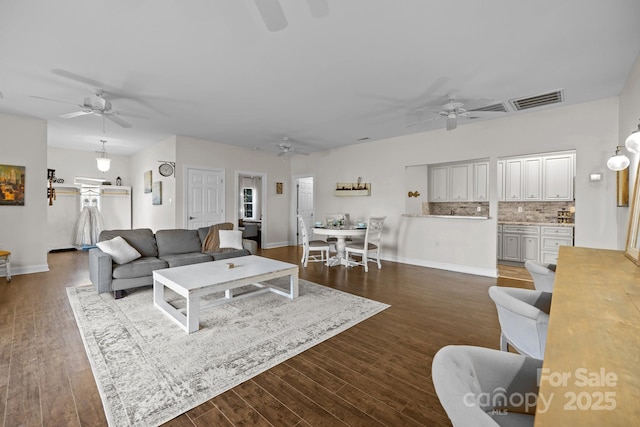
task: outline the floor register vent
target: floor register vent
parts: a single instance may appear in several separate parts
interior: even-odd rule
[[[512,106],[518,111],[533,108],[544,106],[557,103],[563,102],[564,98],[562,89],[548,93],[539,95],[516,99],[513,99],[509,101]]]

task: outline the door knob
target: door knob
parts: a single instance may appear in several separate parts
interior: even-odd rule
[[[197,219],[195,218],[197,217],[190,216],[189,215],[189,220]]]

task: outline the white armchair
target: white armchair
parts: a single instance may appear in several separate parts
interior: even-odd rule
[[[552,292],[554,284],[556,265],[554,264],[545,264],[527,260],[524,265],[532,277],[535,289],[541,291]]]
[[[538,371],[542,366],[542,361],[520,355],[479,347],[456,345],[450,345],[440,349],[433,358],[432,367],[432,378],[438,398],[454,427],[533,426],[538,392]],[[520,406],[511,406],[519,402]]]
[[[508,351],[509,344],[519,353],[537,359],[543,359],[545,350],[552,293],[534,290],[493,286],[489,288],[489,295],[496,305],[501,331],[500,347],[502,351]]]

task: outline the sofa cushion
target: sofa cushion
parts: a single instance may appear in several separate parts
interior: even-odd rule
[[[143,257],[126,264],[118,265],[114,265],[112,275],[114,279],[133,278],[147,276],[151,276],[154,270],[170,267],[166,261],[153,257]]]
[[[214,261],[232,258],[251,255],[250,251],[246,249],[241,249],[243,250],[231,250],[228,252],[221,252],[212,254]]]
[[[158,249],[158,256],[162,258],[168,255],[184,254],[189,253],[200,253],[202,246],[197,230],[177,229],[172,229],[170,230],[158,230],[155,235]]]
[[[112,260],[117,264],[124,264],[141,257],[141,254],[124,240],[121,236],[117,236],[111,240],[101,241],[96,244],[99,249],[111,256]]]
[[[213,261],[213,257],[207,254],[197,252],[195,253],[177,254],[161,256],[161,259],[167,262],[170,267],[175,267],[193,264],[205,262]]]
[[[142,257],[155,257],[158,255],[158,251],[155,237],[151,229],[134,229],[132,230],[105,230],[101,232],[98,241],[103,241],[110,240],[118,236],[123,237],[127,242],[130,245],[140,253]]]
[[[222,249],[226,249],[230,248],[239,250],[243,249],[242,240],[242,230],[219,230],[219,247]]]

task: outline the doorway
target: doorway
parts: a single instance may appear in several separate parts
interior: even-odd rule
[[[314,185],[314,181],[313,177],[301,177],[296,179],[296,187],[297,191],[296,200],[296,214],[301,215],[308,230],[313,229],[314,216],[314,199],[313,195]],[[296,245],[302,245],[301,235],[297,218],[293,218],[296,225]]]
[[[248,171],[238,171],[236,174],[236,199],[234,217],[233,221],[238,228],[248,232],[251,231],[249,235],[243,235],[243,238],[247,238],[252,240],[256,240],[259,248],[263,247],[266,240],[267,232],[267,220],[266,216],[267,208],[267,190],[266,186],[267,182],[267,174]],[[257,233],[253,230],[257,229]]]

